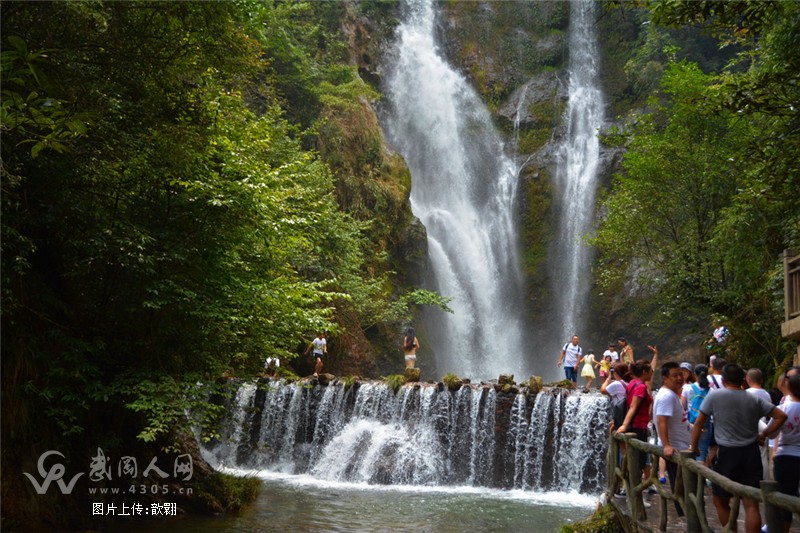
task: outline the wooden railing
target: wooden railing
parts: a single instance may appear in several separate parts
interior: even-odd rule
[[[764,518],[768,533],[783,532],[782,510],[789,510],[800,516],[800,498],[778,492],[777,482],[768,480],[761,481],[761,490],[739,484],[717,473],[695,461],[691,452],[682,451],[671,458],[664,457],[662,448],[636,439],[634,432],[621,435],[611,434],[607,462],[607,500],[611,501],[622,485],[625,489],[630,518],[639,524],[634,530],[642,529],[647,530],[647,516],[642,495],[651,486],[655,487],[660,497],[660,510],[659,531],[666,531],[668,504],[676,500],[685,511],[686,529],[689,533],[711,531],[705,509],[705,495],[706,479],[720,486],[733,495],[729,520],[722,532],[736,531],[740,499],[745,496],[764,504]],[[679,464],[673,492],[668,484],[661,484],[657,478],[657,466],[659,457]],[[642,480],[639,450],[651,454],[652,465],[650,478]],[[620,442],[626,442],[625,451],[621,464],[618,460]]]
[[[785,311],[785,321],[789,321],[800,316],[800,255],[795,254],[793,250],[784,250],[784,277]]]

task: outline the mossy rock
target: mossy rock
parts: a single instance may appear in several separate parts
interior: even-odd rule
[[[570,380],[566,379],[563,380],[558,382],[556,382],[549,384],[549,386],[555,388],[574,389],[576,388],[576,384]]]
[[[501,386],[500,387],[500,392],[505,393],[510,393],[516,395],[519,391],[518,387],[517,387],[513,384],[507,383]]]
[[[616,533],[625,531],[619,517],[611,504],[603,506],[598,504],[597,510],[592,515],[585,519],[570,525],[564,525],[559,532],[563,533]]]
[[[321,373],[317,378],[320,384],[320,385],[325,386],[329,385],[330,383],[336,379],[336,376],[332,374],[326,373]]]
[[[362,379],[360,376],[355,375],[351,375],[340,379],[340,381],[343,385],[346,390],[351,388]]]
[[[501,374],[499,377],[498,381],[499,385],[503,386],[508,385],[515,385],[514,376],[513,374]]]
[[[469,384],[471,380],[461,378],[454,374],[448,374],[442,377],[442,382],[447,389],[452,392],[459,390],[464,384]]]
[[[382,378],[391,389],[396,393],[399,389],[399,388],[405,384],[407,380],[405,376],[400,374],[394,374]]]
[[[255,500],[259,493],[262,485],[261,479],[251,476],[241,477],[215,472],[195,485],[195,499],[203,505],[208,512],[214,513],[239,511],[245,506]]]
[[[406,368],[403,374],[407,382],[419,382],[421,375],[421,368]]]
[[[528,388],[530,394],[538,394],[542,390],[543,386],[543,382],[541,376],[531,376],[528,380],[522,383],[521,385]]]

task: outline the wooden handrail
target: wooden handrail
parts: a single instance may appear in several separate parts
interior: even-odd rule
[[[668,458],[663,455],[663,448],[637,439],[633,432],[620,435],[612,433],[609,440],[607,474],[607,500],[611,501],[620,484],[624,485],[631,518],[645,528],[646,514],[642,494],[649,486],[655,486],[660,498],[661,515],[659,529],[666,532],[667,501],[677,501],[685,512],[689,533],[700,532],[707,533],[711,531],[705,511],[704,491],[707,479],[720,486],[733,495],[730,518],[723,531],[736,531],[740,498],[746,497],[764,504],[765,511],[764,515],[768,533],[783,532],[782,510],[788,510],[800,516],[800,498],[778,492],[777,481],[761,480],[761,490],[737,483],[694,460],[692,453],[687,450]],[[652,465],[658,465],[658,457],[679,464],[675,491],[659,482],[656,476],[657,468],[651,468],[651,477],[642,481],[639,460],[639,450],[652,455]],[[626,443],[626,451],[621,464],[618,463],[619,442]]]

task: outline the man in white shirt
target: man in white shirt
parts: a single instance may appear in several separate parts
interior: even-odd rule
[[[707,377],[709,385],[711,389],[723,389],[725,385],[721,370],[728,362],[724,359],[713,355],[710,360],[709,369],[709,373]]]
[[[678,451],[689,449],[691,442],[691,432],[687,417],[680,401],[680,395],[683,385],[683,373],[678,363],[674,362],[667,362],[662,365],[661,369],[662,385],[655,397],[653,407],[653,416],[655,420],[660,443],[663,447],[665,457],[670,458]],[[675,481],[677,473],[677,463],[667,460],[666,467],[672,489],[676,491]],[[684,516],[682,508],[676,500],[675,505],[678,516]]]
[[[323,332],[318,332],[316,338],[314,338],[305,351],[306,355],[309,350],[313,348],[313,356],[315,360],[315,371],[314,376],[317,377],[321,371],[323,366],[323,359],[327,352],[327,341]]]
[[[750,368],[747,372],[745,379],[748,386],[746,390],[749,393],[762,398],[767,402],[772,403],[772,399],[768,392],[763,389],[763,374],[761,370],[757,368]],[[764,472],[764,479],[772,479],[772,475],[769,466],[769,442],[768,440],[759,446],[761,455],[762,465]],[[769,422],[769,418],[765,417],[759,421],[759,430],[763,430]]]
[[[747,372],[745,379],[748,386],[747,392],[755,395],[761,397],[768,402],[773,403],[770,395],[763,387],[763,372],[758,368],[750,368]]]
[[[573,335],[571,341],[563,346],[558,363],[556,364],[560,367],[563,362],[566,379],[572,381],[573,383],[577,383],[577,370],[578,362],[582,354],[582,350],[579,344],[579,338],[577,335]]]

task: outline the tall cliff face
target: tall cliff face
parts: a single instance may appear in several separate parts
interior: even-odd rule
[[[447,4],[442,13],[442,30],[450,57],[472,80],[494,112],[497,124],[505,133],[518,164],[521,196],[519,216],[522,230],[523,258],[527,281],[528,321],[542,337],[535,344],[550,345],[560,336],[552,317],[562,315],[554,309],[563,310],[568,302],[554,303],[564,298],[575,299],[565,295],[576,287],[574,282],[566,286],[556,280],[562,278],[565,266],[556,258],[566,252],[567,244],[560,244],[559,231],[564,227],[559,206],[563,203],[558,170],[568,133],[566,116],[569,97],[570,76],[568,72],[572,52],[569,44],[571,8],[570,2],[486,2],[464,8],[458,3]],[[587,198],[588,205],[580,208],[593,210],[593,202]],[[563,318],[578,318],[570,313]]]
[[[355,1],[345,0],[337,8],[340,30],[349,64],[357,69],[360,78],[343,98],[327,100],[320,115],[316,148],[333,173],[338,204],[345,211],[368,225],[366,231],[374,247],[368,253],[369,272],[377,277],[388,274],[394,285],[381,288],[388,294],[396,294],[420,285],[420,275],[424,272],[427,242],[425,228],[412,214],[409,203],[411,176],[403,158],[387,143],[378,118],[385,67],[382,57],[392,38],[398,4],[394,2]],[[403,365],[399,344],[404,324],[379,322],[365,327],[357,313],[341,312],[335,318],[346,332],[331,347],[334,370],[340,375],[387,375],[395,372]],[[310,373],[310,367],[299,371]]]
[[[439,3],[438,31],[440,45],[449,62],[465,75],[484,99],[520,164],[520,213],[523,263],[527,280],[530,318],[536,321],[544,303],[555,296],[542,289],[546,286],[545,258],[556,224],[553,202],[556,149],[566,133],[564,115],[567,106],[569,2],[468,2],[448,1]],[[646,12],[607,10],[600,7],[596,24],[601,58],[600,83],[605,97],[610,126],[642,103],[647,94],[644,70],[650,69],[657,80],[659,61],[641,57],[639,47],[646,38]],[[349,42],[351,59],[363,79],[382,94],[388,59],[385,52],[389,49],[401,7],[397,2],[348,2],[343,26]],[[642,317],[655,314],[650,306],[631,306],[636,289],[622,286],[603,294],[593,289],[589,304],[592,320],[583,333],[587,337],[605,339],[607,335],[628,334],[640,328]],[[398,202],[401,223],[391,230],[392,237],[387,241],[403,282],[417,283],[416,273],[424,271],[424,230],[412,215],[407,200],[411,180],[406,176],[398,181],[404,202]],[[621,159],[621,150],[603,146],[599,185],[601,189],[608,187]],[[374,347],[376,357],[390,360],[394,346]],[[380,138],[382,157],[396,157],[391,148]],[[642,60],[647,69],[637,69],[636,76],[631,76],[631,64]],[[369,114],[382,104],[377,103],[358,112]],[[394,158],[398,169],[403,163]]]
[[[569,22],[569,2],[446,2],[438,4],[438,43],[449,62],[464,74],[484,99],[522,164],[520,195],[520,218],[522,222],[525,274],[529,281],[531,309],[538,309],[537,301],[548,297],[540,289],[543,284],[543,264],[550,235],[554,228],[551,213],[551,177],[553,173],[555,147],[563,134],[562,118],[567,100],[565,71],[568,54],[566,39]],[[389,59],[385,52],[390,48],[401,6],[393,3],[360,2],[348,3],[343,28],[349,45],[351,61],[358,67],[360,76],[383,94]],[[407,203],[402,205],[402,215],[394,219],[401,221],[391,245],[401,271],[410,274],[403,279],[412,283],[418,280],[412,275],[425,269],[424,262],[410,263],[406,257],[424,258],[424,254],[409,254],[408,250],[423,243],[425,235],[409,212]],[[340,201],[347,209],[347,198],[367,180],[373,183],[373,175],[350,168],[339,174]],[[394,154],[381,137],[380,154]],[[352,154],[358,147],[347,143],[347,151]],[[371,113],[369,109],[361,109],[362,120]]]
[[[522,223],[523,258],[529,286],[530,318],[535,322],[540,321],[547,302],[560,296],[547,291],[545,262],[551,237],[556,233],[556,210],[553,204],[556,151],[565,136],[569,56],[568,34],[570,13],[569,2],[442,2],[440,21],[441,41],[450,61],[472,80],[474,86],[484,97],[520,162],[521,197],[519,217]],[[665,30],[648,25],[649,13],[641,9],[625,9],[598,1],[595,28],[600,59],[598,81],[604,96],[608,128],[622,124],[623,118],[646,107],[646,99],[656,90],[667,59],[663,47],[670,43],[680,50],[679,56],[698,62],[711,71],[724,59],[711,37],[693,29]],[[686,350],[684,357],[697,358],[698,335],[690,333],[702,327],[692,321],[664,321],[648,289],[630,282],[602,291],[594,286],[588,303],[590,320],[582,334],[588,339],[604,340],[610,336],[626,335],[636,344],[656,342]],[[613,175],[620,171],[623,148],[602,145],[598,182],[601,191],[610,187]]]

